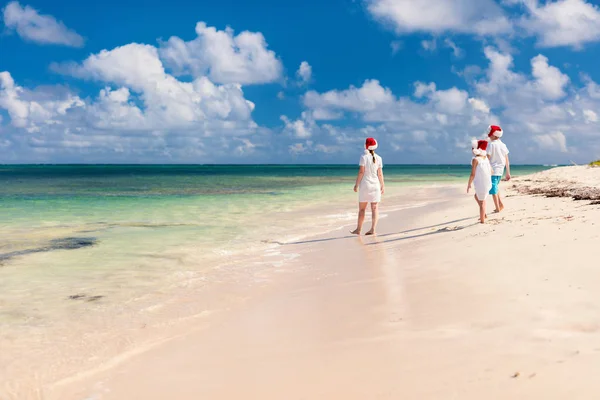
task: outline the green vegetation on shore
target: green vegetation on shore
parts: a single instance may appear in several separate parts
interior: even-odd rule
[[[600,167],[600,160],[597,160],[592,162],[591,161],[590,166],[599,167]]]

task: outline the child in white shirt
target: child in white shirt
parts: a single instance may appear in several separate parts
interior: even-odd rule
[[[499,193],[499,184],[506,168],[506,180],[509,181],[511,179],[509,157],[508,158],[509,151],[506,145],[501,140],[503,133],[502,129],[496,125],[491,125],[488,129],[487,133],[491,141],[489,144],[487,151],[487,156],[490,161],[492,169],[492,187],[489,194],[493,196],[495,207],[495,212],[499,212],[503,210],[504,206]]]

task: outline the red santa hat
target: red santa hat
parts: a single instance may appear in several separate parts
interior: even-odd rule
[[[372,150],[376,150],[378,146],[377,141],[373,138],[367,138],[365,144],[365,148],[370,151]]]
[[[487,133],[488,137],[494,136],[498,138],[501,138],[503,134],[503,132],[500,126],[494,125],[490,125],[488,128]]]
[[[473,139],[472,142],[472,151],[475,156],[484,156],[487,154],[486,152],[488,144],[488,140],[479,140]]]

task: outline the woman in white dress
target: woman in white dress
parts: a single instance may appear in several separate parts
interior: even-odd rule
[[[487,217],[486,210],[486,200],[491,189],[492,185],[492,169],[486,152],[488,143],[486,140],[472,141],[472,151],[474,156],[472,160],[472,169],[468,184],[467,192],[468,194],[473,184],[475,189],[475,199],[479,206],[480,216],[480,221],[483,225]]]
[[[378,146],[375,138],[367,138],[365,144],[365,153],[361,156],[359,164],[359,170],[354,189],[354,191],[359,193],[359,209],[357,227],[351,234],[360,235],[366,212],[367,205],[371,203],[372,219],[372,227],[365,235],[374,235],[376,232],[376,228],[378,220],[378,204],[381,200],[381,197],[384,192],[384,178],[382,170],[383,165],[382,158],[374,152]]]

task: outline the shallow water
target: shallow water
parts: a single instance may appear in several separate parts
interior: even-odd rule
[[[31,365],[38,365],[43,373],[52,374],[68,363],[78,365],[94,361],[87,355],[90,351],[99,359],[107,342],[128,342],[127,329],[139,329],[139,323],[163,312],[156,320],[184,318],[212,309],[210,304],[187,304],[181,301],[181,293],[198,291],[204,284],[235,279],[241,274],[252,274],[255,266],[285,268],[286,260],[294,257],[293,253],[282,254],[277,243],[287,243],[350,225],[355,221],[356,194],[352,190],[357,170],[356,166],[0,166],[0,376],[5,368],[12,376],[32,373]],[[387,212],[385,199],[401,196],[402,207],[414,207],[419,200],[410,196],[413,187],[467,181],[469,166],[385,166],[386,193],[381,212]],[[513,167],[513,175],[537,172],[545,167]],[[167,303],[177,303],[177,307],[166,307]]]
[[[38,292],[62,302],[66,293],[72,294],[93,286],[95,292],[104,293],[115,291],[115,285],[127,297],[152,285],[164,285],[163,276],[192,269],[196,274],[229,261],[234,256],[268,248],[269,242],[290,240],[336,228],[354,220],[355,195],[352,191],[356,166],[0,166],[0,279],[3,306],[0,312],[0,322],[15,321],[15,306],[28,305]],[[394,196],[398,189],[405,186],[461,181],[470,173],[468,166],[385,166],[387,196]],[[535,172],[545,167],[513,167],[513,174]]]

